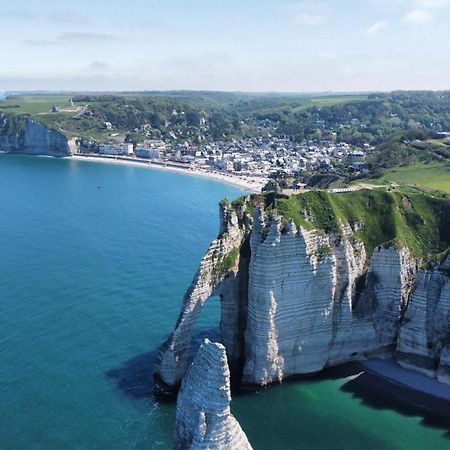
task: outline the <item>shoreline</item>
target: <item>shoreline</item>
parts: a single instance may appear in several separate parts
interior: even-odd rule
[[[359,399],[370,407],[391,409],[400,413],[420,417],[426,423],[450,429],[450,386],[440,383],[435,379],[415,371],[401,367],[394,358],[384,359],[373,358],[368,360],[350,361],[337,366],[330,366],[316,376],[305,378],[311,379],[341,379],[346,380],[340,389],[351,394]],[[304,377],[295,377],[292,381],[304,378]]]
[[[419,372],[409,369],[404,368],[397,363],[395,359],[392,358],[388,359],[368,359],[370,360],[360,362],[360,364],[367,372],[378,375],[400,385],[402,385],[414,390],[419,391],[432,396],[442,398],[450,403],[450,386],[442,383],[433,378]]]
[[[376,392],[382,392],[404,403],[421,409],[431,414],[439,416],[450,423],[450,386],[444,384],[439,382],[435,379],[415,371],[403,368],[392,358],[384,360],[378,359],[372,359],[357,362],[360,373],[349,378],[350,382],[354,381]]]
[[[197,169],[173,165],[156,164],[145,160],[132,160],[97,156],[83,155],[71,155],[63,158],[70,160],[94,162],[139,167],[152,170],[157,170],[193,176],[200,177],[232,185],[235,187],[240,188],[247,192],[254,193],[260,193],[262,188],[267,182],[267,178],[244,177],[196,168]]]

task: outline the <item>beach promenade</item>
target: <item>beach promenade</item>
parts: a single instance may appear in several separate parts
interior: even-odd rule
[[[268,179],[264,177],[249,176],[233,174],[199,168],[191,168],[182,164],[168,163],[157,163],[142,159],[118,157],[83,155],[78,155],[67,156],[67,158],[79,161],[86,161],[113,164],[125,165],[150,169],[168,171],[176,173],[207,178],[212,180],[230,184],[240,188],[251,193],[260,193],[262,188],[267,183]]]

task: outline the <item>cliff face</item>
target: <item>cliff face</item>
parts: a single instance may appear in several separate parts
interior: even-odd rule
[[[449,384],[448,347],[450,316],[450,285],[449,278],[440,271],[436,270],[432,272],[420,272],[417,278],[416,287],[411,296],[400,331],[398,343],[398,361],[402,366],[418,370],[430,376],[435,376],[439,374],[438,379]]]
[[[407,251],[381,247],[374,252],[361,292],[356,291],[356,282],[362,279],[364,271],[365,251],[357,241],[352,242],[350,233],[337,242],[332,238],[302,229],[297,230],[293,223],[288,224],[288,232],[282,233],[280,220],[275,217],[265,221],[270,230],[265,240],[255,225],[252,236],[252,256],[250,264],[247,329],[245,337],[246,353],[243,383],[263,385],[292,375],[317,372],[325,367],[368,356],[383,356],[392,354],[397,333],[401,309],[405,301],[404,292],[407,288],[408,277],[415,271]],[[406,272],[405,280],[399,275]]]
[[[327,211],[325,216],[329,231],[316,227],[311,211],[305,209],[300,212],[310,223],[288,220],[277,213],[282,207],[267,208],[267,200],[250,215],[249,202],[235,206],[222,206],[222,229],[217,240],[212,243],[185,298],[175,331],[161,349],[158,377],[168,385],[177,386],[186,370],[192,328],[206,299],[212,295],[220,295],[222,302],[221,334],[232,366],[242,373],[241,382],[246,385],[266,385],[292,375],[313,373],[347,361],[375,357],[396,356],[400,364],[438,377],[440,381],[450,384],[450,286],[448,277],[450,261],[424,269],[424,255],[448,247],[450,238],[450,202],[412,193],[409,197],[396,194],[398,202],[389,204],[396,230],[400,230],[399,238],[393,239],[385,225],[390,219],[387,213],[381,216],[369,216],[365,213],[356,220],[345,220],[338,210],[339,227],[334,226]],[[385,208],[372,202],[391,201],[386,196],[372,197],[368,194],[370,208]],[[228,265],[222,263],[231,252],[235,256]],[[427,236],[421,227],[426,227],[433,236]],[[402,243],[401,239],[409,239],[410,247]],[[414,241],[414,231],[423,238]],[[426,215],[433,208],[436,216]]]
[[[14,153],[21,153],[37,155],[66,156],[70,155],[71,153],[67,138],[61,133],[55,130],[51,130],[39,123],[28,118],[22,118],[16,117],[4,116],[0,118],[0,150],[5,152]],[[12,121],[15,121],[14,126],[10,126]]]
[[[182,450],[198,450],[202,449],[229,450],[252,450],[245,434],[236,420],[231,414],[229,405],[231,400],[230,389],[230,376],[225,349],[222,345],[205,340],[188,370],[183,380],[177,401],[174,448]]]
[[[246,283],[245,270],[241,273],[239,269],[240,258],[239,249],[250,231],[249,225],[250,219],[242,208],[235,209],[227,205],[221,205],[220,213],[221,219],[221,226],[218,239],[212,242],[206,254],[203,259],[191,285],[184,297],[180,314],[175,330],[160,350],[159,364],[157,370],[160,382],[170,388],[179,384],[188,366],[188,354],[193,328],[201,312],[202,306],[208,298],[217,295],[221,297],[221,325],[222,339],[227,348],[229,358],[234,362],[239,356],[240,320],[241,306],[245,299],[241,298],[241,284]]]

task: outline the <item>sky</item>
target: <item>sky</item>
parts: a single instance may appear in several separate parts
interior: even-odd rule
[[[450,89],[450,0],[305,0],[301,1],[247,0],[57,0],[0,0],[0,40],[1,44],[0,92],[14,90],[166,90],[170,89],[307,92],[328,91],[382,91],[398,89]]]

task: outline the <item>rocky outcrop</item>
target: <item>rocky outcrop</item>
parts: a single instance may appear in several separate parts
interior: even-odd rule
[[[189,361],[189,349],[193,328],[200,314],[204,301],[213,296],[221,296],[221,325],[222,339],[227,348],[229,357],[233,361],[237,361],[240,356],[240,345],[241,329],[245,326],[241,319],[243,315],[242,310],[245,303],[246,290],[245,286],[247,282],[245,270],[240,270],[241,255],[245,253],[246,238],[250,229],[249,225],[251,220],[242,208],[232,208],[228,203],[222,203],[220,211],[221,219],[221,227],[218,239],[213,241],[202,260],[199,268],[190,287],[184,297],[182,306],[175,330],[159,351],[159,362],[156,371],[160,389],[170,391],[172,386],[178,386],[187,368]]]
[[[182,310],[174,332],[161,349],[157,378],[165,388],[177,386],[187,368],[192,329],[207,298],[213,295],[220,295],[222,303],[221,333],[232,368],[236,368],[241,385],[265,385],[294,375],[315,373],[327,367],[358,359],[396,356],[402,365],[424,372],[450,385],[450,308],[449,259],[431,271],[419,268],[424,261],[413,256],[406,246],[390,241],[380,243],[369,254],[358,233],[364,223],[340,223],[339,231],[326,232],[310,227],[296,226],[292,220],[286,221],[274,211],[267,212],[267,208],[257,208],[251,216],[246,211],[247,201],[236,207],[222,205],[222,226],[218,239],[212,243],[183,301]],[[405,211],[406,220],[414,220]]]
[[[48,129],[40,123],[28,118],[18,117],[14,117],[3,115],[0,119],[0,151],[11,153],[21,153],[37,155],[64,156],[69,156],[72,152],[68,140],[63,134],[55,130]],[[10,124],[14,120],[14,127]]]
[[[181,450],[207,450],[248,450],[252,448],[239,424],[230,412],[230,376],[225,349],[221,344],[213,343],[206,339],[184,377],[178,396],[177,403],[174,448]]]

